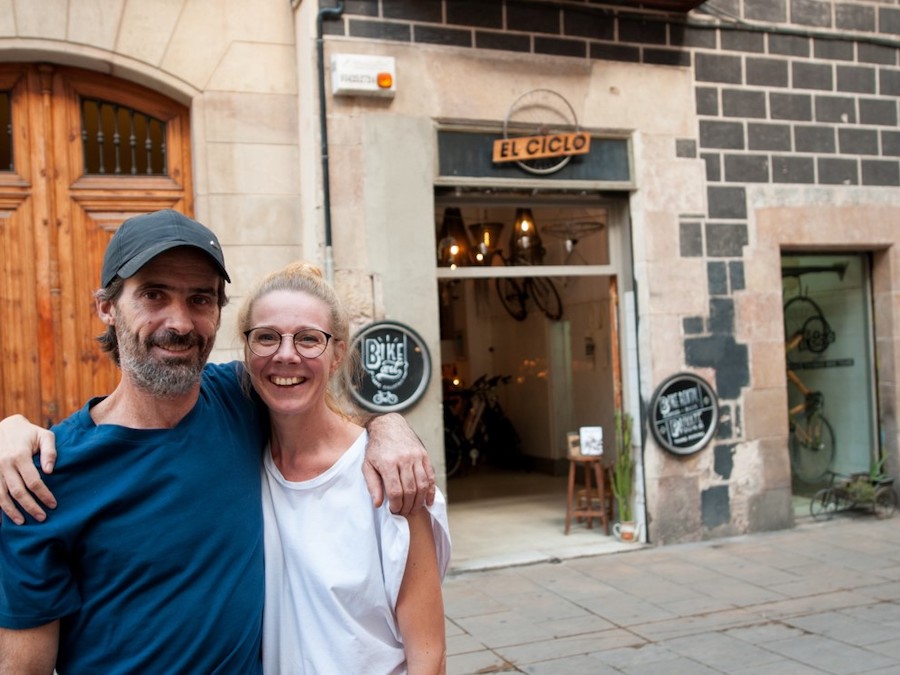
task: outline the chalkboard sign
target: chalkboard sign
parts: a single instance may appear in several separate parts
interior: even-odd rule
[[[658,387],[651,398],[651,431],[656,441],[665,449],[678,455],[689,455],[701,450],[709,441],[715,433],[718,425],[718,403],[716,395],[708,384],[702,379],[692,374],[683,373],[671,376]]]
[[[361,365],[351,388],[354,398],[365,409],[376,412],[395,412],[409,407],[419,400],[427,387],[431,374],[431,364],[429,352],[420,336],[408,326],[393,321],[384,321],[371,324],[362,330],[354,339],[351,349],[357,350]]]

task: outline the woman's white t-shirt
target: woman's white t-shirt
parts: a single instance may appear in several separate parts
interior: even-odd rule
[[[284,478],[266,449],[262,474],[266,580],[263,640],[263,670],[269,675],[345,673],[405,673],[406,659],[394,612],[406,564],[410,540],[407,518],[391,514],[387,500],[380,508],[374,509],[362,470],[367,435],[365,431],[330,469],[313,479],[294,483]],[[450,540],[445,498],[439,491],[430,510],[441,580],[450,561]]]

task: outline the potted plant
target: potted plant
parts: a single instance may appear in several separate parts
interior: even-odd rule
[[[633,518],[633,495],[635,464],[634,459],[631,454],[631,441],[632,419],[629,414],[616,411],[615,418],[615,432],[616,454],[612,470],[612,489],[616,504],[618,521],[613,528],[614,533],[621,541],[634,541],[637,537],[637,528]]]
[[[852,474],[846,482],[846,490],[851,500],[858,504],[873,504],[880,489],[886,482],[889,486],[892,482],[884,472],[883,468],[886,457],[882,457],[880,460],[871,462],[869,472]]]

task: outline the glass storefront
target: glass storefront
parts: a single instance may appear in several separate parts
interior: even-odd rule
[[[818,486],[830,480],[832,472],[843,476],[869,471],[879,456],[876,411],[869,260],[866,254],[821,255],[817,254],[788,254],[782,256],[782,270],[790,432],[789,441],[795,495],[809,495]]]
[[[610,223],[612,210],[596,197],[583,200],[545,198],[450,194],[436,197],[435,226],[437,232],[445,419],[449,425],[457,424],[457,435],[472,434],[458,418],[473,385],[494,384],[489,392],[515,431],[515,435],[495,434],[476,458],[464,453],[462,470],[457,470],[453,434],[448,431],[448,476],[461,475],[473,462],[560,475],[566,468],[566,433],[584,426],[600,426],[613,430],[616,378],[613,357],[617,354],[614,313],[618,311],[611,251],[621,243],[621,223]]]

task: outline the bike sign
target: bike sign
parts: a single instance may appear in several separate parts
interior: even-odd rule
[[[688,373],[682,373],[671,376],[662,383],[653,394],[650,405],[651,415],[650,427],[656,441],[668,451],[681,455],[693,454],[703,448],[716,432],[718,425],[718,403],[716,395],[711,388],[703,379]]]
[[[410,407],[422,397],[430,379],[431,371],[430,355],[421,337],[409,327],[393,321],[382,321],[371,324],[362,330],[354,339],[352,349],[358,352],[360,366],[351,388],[354,398],[365,409],[376,412],[395,412]]]

